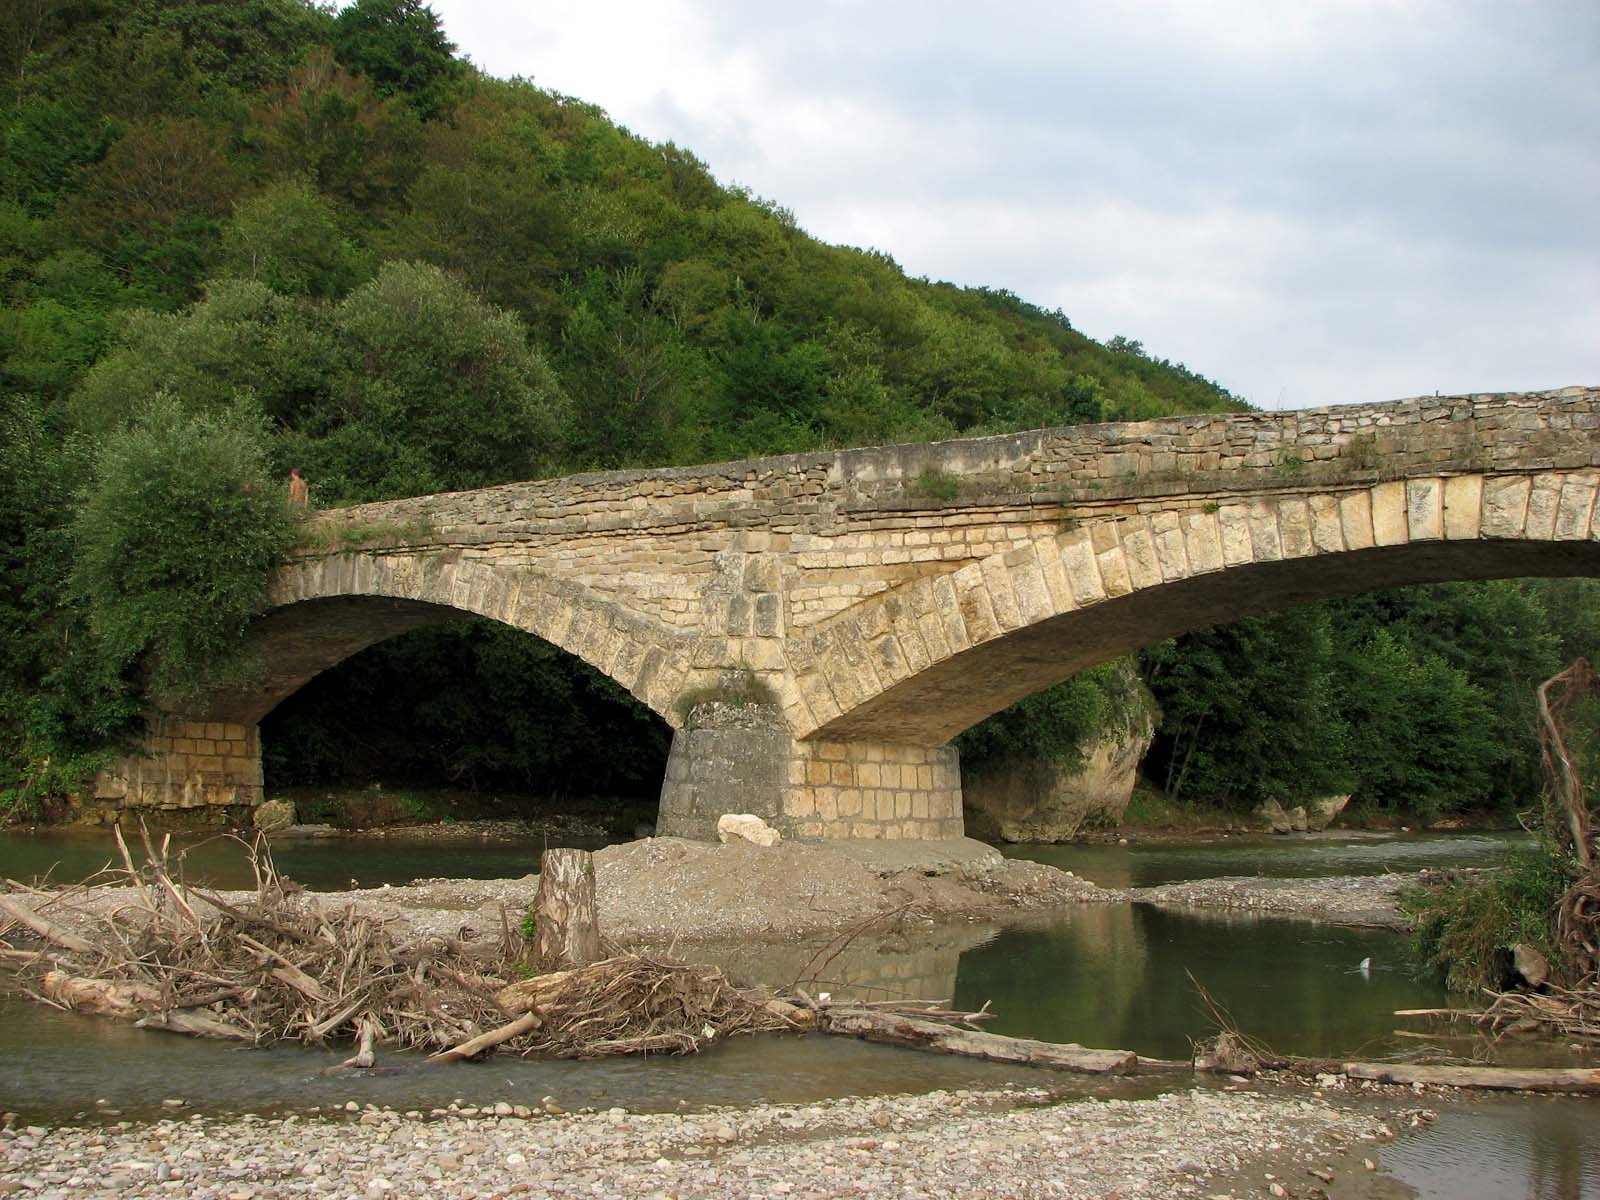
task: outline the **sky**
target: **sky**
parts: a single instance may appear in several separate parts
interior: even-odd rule
[[[451,38],[481,69],[584,99],[642,137],[691,149],[719,179],[781,204],[815,237],[888,252],[910,275],[1007,290],[1065,315],[1090,337],[1131,337],[1269,410],[1441,394],[1600,385],[1600,4],[1592,0],[1159,0],[951,3],[940,0],[764,4],[748,0],[429,0]]]

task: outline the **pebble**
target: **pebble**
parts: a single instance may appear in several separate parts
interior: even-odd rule
[[[464,1105],[425,1120],[386,1110],[364,1113],[384,1130],[353,1144],[347,1111],[276,1118],[210,1118],[121,1126],[31,1127],[0,1139],[5,1178],[34,1193],[85,1198],[182,1196],[209,1200],[322,1195],[377,1198],[424,1193],[445,1200],[518,1193],[554,1197],[713,1197],[960,1196],[1022,1200],[1223,1195],[1203,1185],[1208,1177],[1233,1177],[1286,1161],[1323,1161],[1337,1144],[1373,1135],[1375,1118],[1316,1099],[1287,1104],[1281,1096],[1199,1089],[1140,1100],[1060,1098],[1040,1088],[843,1099],[802,1107],[763,1105],[698,1113],[637,1113],[618,1108],[523,1122],[505,1120],[496,1103],[467,1118]],[[151,1146],[157,1136],[170,1140],[170,1150]],[[184,1164],[183,1181],[165,1158]]]

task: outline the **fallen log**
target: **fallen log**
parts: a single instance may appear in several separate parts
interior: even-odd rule
[[[540,1027],[544,1021],[538,1011],[531,1010],[509,1023],[430,1056],[428,1062],[441,1062],[472,1058],[494,1046]]]
[[[41,990],[46,997],[76,1011],[126,1020],[134,1020],[159,1008],[162,998],[158,990],[148,985],[135,982],[118,983],[105,980],[72,976],[60,971],[53,970],[46,973],[41,982]]]
[[[954,1028],[944,1024],[866,1009],[852,1008],[824,1008],[818,1011],[818,1031],[882,1043],[987,1060],[1093,1074],[1130,1074],[1138,1071],[1139,1057],[1131,1051],[1089,1049],[1076,1044],[1058,1044]]]
[[[1543,1092],[1576,1092],[1600,1094],[1600,1069],[1550,1069],[1438,1066],[1352,1062],[1343,1064],[1343,1072],[1350,1078],[1405,1085],[1419,1084],[1465,1088]]]
[[[187,1011],[174,1010],[165,1012],[152,1013],[135,1022],[135,1027],[159,1030],[192,1036],[217,1039],[242,1041],[254,1044],[257,1040],[256,1035],[235,1025]]]
[[[98,949],[93,943],[50,921],[26,907],[4,896],[0,896],[0,911],[46,940],[75,953],[94,955],[98,953]]]

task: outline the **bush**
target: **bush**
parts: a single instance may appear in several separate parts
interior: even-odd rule
[[[72,529],[77,555],[72,584],[88,611],[98,656],[105,670],[162,707],[193,701],[211,687],[249,674],[242,636],[246,623],[265,605],[268,571],[283,559],[292,541],[292,521],[282,483],[269,477],[265,450],[267,436],[263,417],[242,403],[221,412],[187,413],[171,398],[161,397],[129,428],[107,436]]]
[[[1401,896],[1401,908],[1415,925],[1413,955],[1421,966],[1436,973],[1453,991],[1470,992],[1499,984],[1498,951],[1521,942],[1540,948],[1559,974],[1563,966],[1552,935],[1553,917],[1560,899],[1577,877],[1571,859],[1544,844],[1530,850],[1512,850],[1503,868],[1489,875],[1457,878],[1441,887],[1410,889]]]

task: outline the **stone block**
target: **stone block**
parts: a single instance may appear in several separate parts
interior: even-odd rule
[[[1561,476],[1547,473],[1535,477],[1529,494],[1526,519],[1522,536],[1530,539],[1553,540],[1563,481]]]
[[[1288,497],[1279,502],[1278,521],[1281,547],[1285,559],[1308,557],[1316,553],[1316,548],[1312,534],[1310,510],[1306,501],[1299,497]]]
[[[1409,539],[1409,528],[1406,486],[1403,482],[1384,482],[1370,488],[1374,545],[1387,546],[1403,544]]]
[[[1157,558],[1154,537],[1145,518],[1134,518],[1123,522],[1122,541],[1125,562],[1131,584],[1136,590],[1158,585],[1162,582],[1162,572]]]
[[[1554,537],[1558,540],[1583,540],[1589,536],[1591,514],[1594,509],[1597,486],[1597,476],[1592,474],[1569,474],[1564,482],[1560,496],[1554,528]]]
[[[1406,482],[1407,526],[1410,541],[1441,540],[1444,535],[1442,505],[1444,488],[1442,480],[1435,478],[1410,480]]]
[[[1475,540],[1479,535],[1482,522],[1482,508],[1484,489],[1484,478],[1479,475],[1452,476],[1444,481],[1443,511],[1443,533],[1447,540]]]
[[[1064,570],[1071,588],[1074,606],[1080,608],[1102,601],[1107,597],[1088,535],[1080,530],[1065,535],[1058,541]]]
[[[1488,478],[1484,484],[1481,530],[1483,536],[1490,538],[1512,538],[1521,536],[1527,517],[1527,509],[1532,483],[1528,477],[1501,476]]]
[[[1216,515],[1203,512],[1191,512],[1183,515],[1180,521],[1184,539],[1186,556],[1191,574],[1201,574],[1221,570],[1224,565],[1220,528]]]
[[[1247,506],[1247,520],[1250,530],[1253,559],[1257,562],[1280,561],[1283,557],[1282,542],[1277,519],[1277,506],[1269,501],[1253,500]]]
[[[1376,544],[1372,516],[1371,491],[1364,489],[1339,496],[1339,509],[1341,533],[1347,549],[1352,551],[1370,548]]]
[[[1156,557],[1164,582],[1171,582],[1185,578],[1190,574],[1183,533],[1175,513],[1162,513],[1152,520]]]

